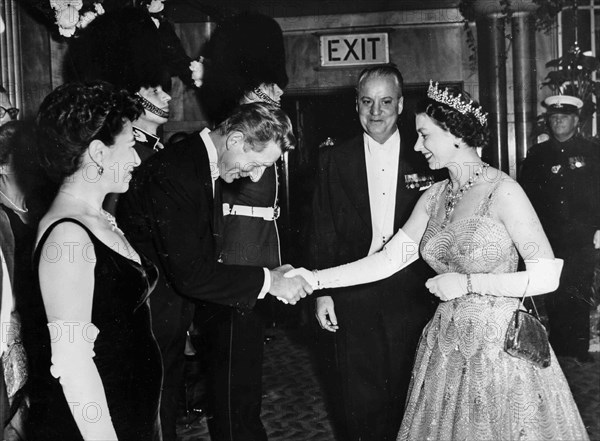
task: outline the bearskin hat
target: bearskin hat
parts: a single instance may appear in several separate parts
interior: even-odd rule
[[[263,83],[275,83],[283,89],[288,83],[285,62],[285,53],[282,30],[277,22],[272,18],[262,14],[253,12],[244,12],[225,19],[219,23],[207,44],[204,55],[208,60],[202,88],[200,92],[202,102],[211,118],[216,121],[222,120],[237,105],[244,94]]]
[[[146,11],[141,8],[128,7],[108,12],[95,20],[71,43],[67,59],[70,64],[68,71],[71,80],[87,81],[96,80],[103,80],[134,93],[142,87],[152,87],[161,85],[168,90],[170,85],[170,72],[164,58],[159,31]]]

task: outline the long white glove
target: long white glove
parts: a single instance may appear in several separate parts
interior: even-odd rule
[[[335,267],[311,272],[303,268],[299,268],[286,273],[284,277],[293,277],[300,274],[312,285],[313,289],[337,288],[368,283],[387,278],[409,265],[418,259],[418,244],[411,239],[401,228],[388,243],[378,252],[356,261]]]
[[[526,296],[532,296],[544,294],[554,291],[558,288],[564,260],[557,258],[541,258],[536,260],[525,260],[526,270],[512,273],[502,273],[498,274],[486,273],[471,274],[471,291],[475,293],[507,297],[522,297],[526,290]],[[445,273],[430,279],[425,283],[430,292],[437,296],[444,302],[467,294],[469,290],[467,274]]]
[[[98,328],[91,323],[57,320],[47,324],[50,332],[52,357],[51,374],[60,381],[63,391],[76,423],[84,440],[96,440],[100,441],[117,440],[117,436],[113,426],[102,382],[93,359],[94,355],[94,344],[99,333]]]

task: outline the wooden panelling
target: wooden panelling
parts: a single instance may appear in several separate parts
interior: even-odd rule
[[[163,127],[163,138],[166,142],[174,133],[181,132],[189,132],[201,129],[209,124],[196,93],[196,88],[186,86],[182,81],[177,78],[173,78],[172,83],[170,109],[171,114],[169,121]],[[195,59],[198,58],[214,27],[214,23],[206,22],[201,22],[197,23],[176,23],[175,30],[181,41],[183,47],[188,55]]]
[[[443,82],[464,81],[469,83],[472,90],[477,90],[477,71],[469,62],[469,49],[466,44],[463,26],[458,23],[443,23],[426,26],[401,26],[389,29],[390,61],[400,69],[407,83],[423,83],[433,79]],[[291,93],[312,93],[327,90],[354,86],[362,67],[350,68],[330,68],[320,67],[318,33],[290,31],[284,33],[288,73],[291,80],[286,90]],[[371,26],[368,31],[381,31],[381,26]],[[349,31],[347,27],[340,28],[340,33]],[[330,32],[336,32],[336,28],[330,28]],[[360,32],[367,31],[361,27]]]

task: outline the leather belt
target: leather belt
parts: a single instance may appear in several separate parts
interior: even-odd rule
[[[238,215],[252,217],[263,218],[264,220],[271,221],[275,220],[280,216],[280,211],[278,206],[272,207],[256,207],[237,205],[231,205],[227,203],[223,203],[223,216],[232,215]]]

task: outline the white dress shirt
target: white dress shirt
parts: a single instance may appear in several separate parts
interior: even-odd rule
[[[213,194],[213,198],[215,194],[215,181],[219,178],[220,174],[218,164],[218,155],[216,147],[209,135],[212,130],[205,128],[200,132],[200,136],[205,145],[209,161],[211,173],[211,179]],[[264,281],[263,286],[258,296],[258,300],[264,298],[271,288],[271,279],[269,270],[267,268],[263,268],[265,278]]]
[[[382,145],[365,133],[364,138],[365,153],[369,196],[372,227],[373,232],[369,255],[381,250],[385,244],[393,235],[394,219],[400,147],[400,135],[397,129],[392,136]]]

